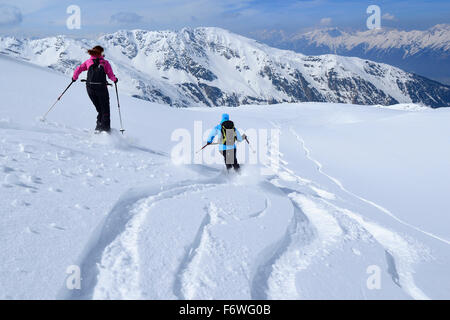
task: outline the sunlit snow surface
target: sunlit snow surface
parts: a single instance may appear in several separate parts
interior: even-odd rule
[[[0,132],[0,299],[83,298],[112,299],[448,299],[450,290],[450,216],[450,186],[449,109],[424,109],[411,104],[391,107],[312,103],[208,109],[204,108],[178,109],[121,96],[125,135],[120,135],[114,92],[110,91],[113,133],[94,135],[95,112],[81,83],[74,84],[44,122],[38,121],[70,80],[47,70],[1,58],[0,67],[8,77],[1,77]],[[227,175],[220,164],[174,165],[169,157],[176,142],[170,140],[173,130],[183,128],[193,132],[194,121],[201,121],[205,132],[218,123],[225,110],[243,133],[251,129],[280,129],[279,169],[269,175],[261,174],[261,164],[243,166],[242,176]],[[78,265],[82,273],[81,290],[67,290],[67,267]],[[371,265],[380,269],[380,289],[368,289],[367,282]],[[215,147],[208,147],[204,153],[215,154]],[[255,148],[266,141],[251,141]],[[251,152],[242,143],[240,152]]]

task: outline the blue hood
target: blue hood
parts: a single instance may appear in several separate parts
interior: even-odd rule
[[[222,119],[220,123],[222,123],[229,120],[229,114],[225,113],[223,114],[222,115]]]

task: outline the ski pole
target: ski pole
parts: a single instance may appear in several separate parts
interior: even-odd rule
[[[55,102],[45,114],[41,119],[41,121],[45,121],[46,117],[48,114],[53,108],[56,104],[61,98],[64,94],[75,81],[74,82],[73,78],[71,82],[62,93],[57,99]]]
[[[216,145],[219,143],[208,143],[204,145],[201,149],[196,152],[197,153],[198,153],[203,150],[203,149],[209,145]]]
[[[251,145],[248,139],[247,135],[245,135],[245,138],[244,138],[248,144],[250,149],[253,153],[257,153],[256,152]]]
[[[117,85],[117,80],[115,83],[116,96],[117,98],[118,108],[119,116],[121,129],[120,130],[123,135],[125,130],[126,129],[123,129],[121,114],[120,107],[118,92]]]

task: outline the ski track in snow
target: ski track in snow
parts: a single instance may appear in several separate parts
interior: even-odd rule
[[[386,252],[389,256],[395,269],[394,282],[398,283],[412,298],[419,300],[428,300],[429,298],[421,289],[416,286],[413,276],[414,272],[413,264],[419,260],[420,258],[419,254],[414,246],[400,235],[373,222],[366,221],[363,217],[349,210],[340,208],[325,200],[323,201],[340,212],[355,221],[372,235],[386,250]]]
[[[265,204],[263,209],[259,211],[249,215],[249,218],[259,218],[264,216],[269,208],[271,207],[271,203],[270,199],[266,198],[265,200]]]
[[[139,266],[139,244],[138,239],[141,226],[146,216],[157,202],[170,199],[188,193],[203,192],[221,185],[227,180],[222,180],[223,174],[201,183],[194,181],[185,182],[182,186],[173,186],[154,195],[142,195],[132,198],[124,204],[120,204],[109,216],[102,228],[108,232],[112,227],[108,220],[115,220],[114,224],[117,229],[113,240],[108,244],[101,240],[89,251],[94,252],[102,252],[101,257],[97,254],[98,263],[92,263],[92,254],[85,259],[90,265],[86,277],[92,281],[83,294],[73,298],[114,299],[143,299],[139,282],[140,277]],[[194,240],[187,250],[185,256],[181,261],[177,272],[173,275],[174,279],[173,292],[178,299],[195,299],[202,298],[208,291],[216,286],[213,279],[203,270],[202,259],[214,253],[210,250],[221,248],[215,245],[210,229],[221,220],[218,207],[211,201],[205,209],[206,213],[198,229]],[[243,218],[231,216],[233,220],[238,222],[261,219],[271,206],[270,200],[266,198],[262,209]],[[120,215],[129,220],[117,219],[116,215]],[[129,196],[125,196],[119,203],[123,203]],[[125,225],[124,230],[120,229],[120,225]],[[202,291],[198,296],[200,287]]]
[[[413,264],[420,258],[413,245],[398,234],[375,223],[364,220],[360,215],[330,203],[338,197],[292,171],[280,153],[277,176],[283,181],[293,181],[301,191],[283,186],[280,182],[270,178],[265,180],[271,187],[282,192],[292,205],[293,215],[284,235],[280,240],[272,244],[272,252],[255,266],[255,272],[249,284],[249,299],[296,299],[307,298],[301,288],[296,285],[296,275],[300,272],[305,272],[317,259],[323,259],[341,244],[348,235],[341,226],[345,225],[344,216],[366,231],[386,249],[386,260],[392,260],[392,280],[400,286],[407,294],[416,299],[427,299],[426,294],[415,285]],[[178,197],[184,194],[207,191],[225,183],[220,174],[213,178],[196,181],[185,181],[160,190],[156,188],[130,190],[124,194],[107,217],[98,233],[94,235],[81,266],[83,274],[83,290],[70,294],[69,299],[145,299],[141,285],[141,262],[139,252],[140,245],[139,236],[147,215],[158,202]],[[212,250],[221,250],[221,246],[214,244],[214,235],[211,230],[220,220],[218,207],[212,201],[205,209],[206,213],[194,239],[180,263],[177,271],[173,276],[173,295],[179,299],[203,299],[218,286],[210,270],[205,270],[203,264],[205,258],[210,258],[213,254]],[[339,181],[323,172],[321,164],[312,157],[303,140],[291,129],[291,131],[302,145],[306,157],[316,165],[319,171],[346,192],[369,204],[373,203],[361,198],[346,190]],[[264,207],[245,218],[232,216],[233,220],[240,222],[264,217],[271,204],[270,198],[265,197]],[[129,148],[133,146],[113,137],[113,144],[119,148]],[[136,146],[134,149],[163,157],[167,154]],[[110,137],[94,137],[94,143],[110,143]],[[269,154],[269,161],[277,155]],[[87,142],[92,138],[86,134]],[[72,151],[68,148],[64,148],[68,152]]]
[[[288,163],[279,158],[277,177],[287,181],[294,181],[304,188],[306,187],[315,192],[315,196],[308,197],[298,191],[282,187],[276,180],[274,184],[284,191],[292,201],[295,209],[295,214],[285,238],[266,267],[258,277],[258,281],[264,283],[263,287],[259,283],[258,290],[254,292],[253,298],[262,299],[297,299],[302,298],[301,288],[295,288],[295,276],[297,272],[307,269],[313,260],[328,254],[328,247],[342,240],[344,233],[340,225],[346,225],[341,216],[344,215],[352,220],[359,228],[363,229],[385,248],[388,263],[394,271],[391,270],[392,280],[414,299],[429,299],[427,295],[419,288],[415,284],[413,276],[414,272],[413,265],[421,258],[415,246],[398,234],[375,223],[366,221],[360,215],[332,204],[329,200],[336,200],[337,196],[314,185],[314,183],[297,175],[287,167]],[[322,164],[312,157],[310,151],[306,146],[304,140],[290,127],[291,132],[301,144],[306,157],[315,164],[319,172],[333,182],[343,191],[387,213],[398,221],[396,217],[387,210],[369,200],[360,197],[348,191],[339,180],[326,174],[322,169]],[[278,124],[272,122],[273,127],[281,128]],[[277,155],[269,154],[269,160],[273,162],[271,158]],[[437,239],[446,242],[444,239]],[[270,141],[268,147],[270,151]]]
[[[293,226],[291,236],[291,243],[285,252],[272,267],[273,270],[268,281],[268,298],[273,299],[297,299],[302,298],[301,288],[295,288],[295,278],[297,272],[307,269],[313,259],[326,254],[328,249],[333,243],[337,242],[342,232],[335,218],[322,208],[319,207],[317,203],[305,196],[295,192],[288,194],[297,210],[301,210],[306,217],[311,228],[314,228],[314,236],[308,244],[302,248],[304,241],[304,229],[299,227],[297,219],[297,225]]]
[[[181,264],[174,289],[174,293],[178,296],[179,299],[195,299],[199,287],[203,285],[214,286],[213,279],[210,279],[202,270],[201,265],[203,256],[211,249],[212,236],[210,231],[211,227],[218,223],[219,219],[218,214],[218,209],[214,203],[210,203],[206,210],[207,212],[196,235],[194,242],[190,248],[184,260]]]
[[[141,226],[153,205],[159,201],[174,198],[188,192],[196,192],[213,188],[218,184],[210,183],[195,183],[189,181],[170,187],[165,190],[154,192],[147,191],[146,195],[141,194],[136,202],[136,197],[130,197],[130,201],[123,200],[119,201],[118,207],[111,212],[103,226],[103,233],[111,242],[107,243],[101,240],[89,251],[94,252],[101,252],[100,260],[93,264],[91,254],[85,259],[89,265],[87,278],[93,281],[81,295],[83,297],[90,297],[94,299],[142,299],[139,277],[139,244],[138,239]],[[111,229],[116,229],[111,236]],[[122,231],[121,225],[125,226]]]
[[[312,262],[325,256],[349,235],[342,227],[350,223],[343,219],[343,215],[350,218],[353,224],[364,230],[386,249],[387,259],[391,259],[392,271],[392,280],[414,299],[430,299],[415,284],[413,276],[414,272],[413,265],[421,258],[415,246],[398,234],[375,223],[366,221],[358,214],[346,209],[341,208],[333,204],[326,197],[308,197],[292,189],[282,188],[292,201],[297,213],[290,226],[282,249],[278,251],[272,260],[270,268],[270,274],[267,278],[265,292],[254,297],[261,299],[303,299],[301,288],[295,287],[295,281],[296,273],[307,269]]]
[[[420,258],[419,254],[414,246],[398,234],[375,223],[366,221],[363,217],[349,210],[341,208],[328,201],[337,198],[326,191],[325,198],[323,192],[318,192],[322,194],[321,201],[330,207],[347,216],[366,230],[382,245],[395,261],[395,265],[398,269],[399,284],[413,299],[429,299],[427,295],[419,288],[415,284],[413,276],[414,272],[413,266]],[[387,210],[370,201],[356,195],[344,188],[340,181],[323,172],[321,163],[311,157],[310,150],[306,148],[304,140],[291,128],[290,130],[296,137],[301,144],[307,158],[317,166],[319,172],[331,180],[343,191],[381,210],[385,213],[389,212],[389,216],[394,218],[403,224],[410,226],[409,224],[405,223],[398,219]],[[319,209],[310,203],[308,206],[301,206],[304,212],[310,212],[309,219],[315,217],[317,221],[313,224],[316,226],[322,226],[325,222],[317,220],[320,212],[324,218],[325,211]],[[321,233],[325,235],[329,237],[333,237],[333,232],[329,230]],[[303,197],[303,204],[307,203],[312,200]],[[415,229],[429,235],[428,233],[413,227]],[[445,240],[432,236],[432,237],[445,242]],[[294,199],[299,199],[298,196],[293,195]],[[317,190],[315,186],[310,189]]]
[[[273,253],[266,258],[266,261],[262,262],[258,267],[252,282],[251,299],[276,299],[279,295],[283,295],[283,299],[294,299],[298,298],[297,289],[295,285],[295,275],[300,264],[290,263],[291,251],[290,249],[293,245],[297,245],[297,251],[293,253],[298,257],[300,250],[311,242],[315,235],[315,231],[311,226],[307,218],[298,206],[292,203],[294,210],[294,214],[282,239],[274,245]],[[300,258],[295,260],[299,262]]]
[[[269,185],[285,195],[292,205],[293,214],[284,236],[272,246],[271,252],[255,266],[255,272],[249,284],[249,299],[296,299],[307,298],[301,287],[297,287],[296,276],[299,272],[307,271],[313,262],[324,258],[349,236],[342,227],[345,223],[344,216],[366,231],[385,248],[387,258],[393,266],[392,279],[412,297],[416,299],[429,298],[415,285],[413,264],[420,258],[413,245],[398,234],[375,223],[366,221],[358,214],[337,206],[330,202],[337,199],[336,195],[323,189],[289,169],[286,161],[279,159],[277,176],[283,181],[293,181],[301,191],[283,186],[272,177],[264,180]],[[141,228],[147,216],[156,203],[183,195],[210,190],[228,181],[220,174],[213,178],[195,181],[185,181],[160,190],[156,188],[130,190],[124,194],[107,217],[101,228],[93,237],[82,264],[83,290],[69,294],[70,299],[142,299],[146,298],[141,287],[140,257],[139,253]],[[212,250],[221,250],[220,246],[214,245],[213,227],[221,220],[219,210],[211,201],[205,209],[206,213],[194,239],[180,263],[177,271],[173,276],[173,295],[179,299],[203,299],[218,285],[211,275],[211,270],[205,271],[201,262],[212,255]],[[319,172],[335,183],[343,191],[379,209],[379,206],[346,190],[339,181],[323,172],[321,164],[312,157],[303,140],[290,128],[292,132],[301,144],[307,158],[317,166]],[[243,222],[249,219],[259,219],[264,217],[272,202],[266,196],[263,208],[243,218],[232,216],[235,221]],[[117,148],[132,148],[155,155],[166,156],[166,154],[130,144],[124,145],[122,140],[113,138],[113,142]],[[100,136],[94,138],[96,143],[111,143]],[[269,154],[269,160],[278,155]]]
[[[292,128],[290,128],[291,132],[297,139],[301,144],[307,158],[311,161],[316,165],[318,170],[321,174],[329,179],[334,183],[344,192],[370,205],[374,207],[380,211],[386,214],[398,222],[417,231],[426,235],[442,242],[450,245],[450,241],[427,231],[423,230],[400,219],[387,209],[381,206],[370,200],[364,198],[352,192],[345,188],[341,182],[337,179],[324,172],[322,164],[317,160],[313,158],[310,151],[306,146],[305,142],[302,137],[295,132]]]

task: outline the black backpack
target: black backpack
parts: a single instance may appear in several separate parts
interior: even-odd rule
[[[94,84],[105,84],[105,86],[107,82],[106,77],[106,73],[102,64],[100,64],[100,60],[101,59],[98,58],[94,59],[94,63],[89,67],[87,77],[87,83]]]
[[[222,140],[222,144],[227,145],[234,145],[236,140],[237,140],[236,134],[236,130],[233,122],[229,120],[222,122],[221,126]]]

